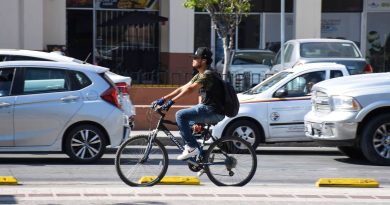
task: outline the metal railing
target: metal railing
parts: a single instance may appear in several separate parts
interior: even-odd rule
[[[171,73],[160,71],[153,71],[151,72],[134,72],[122,73],[122,75],[126,75],[132,77],[132,84],[143,85],[150,85],[154,84],[165,85],[183,85],[190,81],[193,76],[192,73]],[[226,80],[231,83],[237,92],[241,92],[249,89],[264,80],[264,76],[257,73],[255,74],[247,72],[246,73],[236,74],[229,74]]]

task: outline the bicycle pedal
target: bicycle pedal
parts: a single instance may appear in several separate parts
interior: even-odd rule
[[[197,172],[197,176],[200,177],[206,172],[204,171],[206,170],[202,169],[201,170]]]

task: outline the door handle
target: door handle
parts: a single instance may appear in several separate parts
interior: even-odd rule
[[[61,98],[61,101],[67,102],[68,101],[75,101],[79,99],[79,96],[68,96]]]
[[[10,103],[2,102],[0,102],[0,107],[7,107],[11,105]]]

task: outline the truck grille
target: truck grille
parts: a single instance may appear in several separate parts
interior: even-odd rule
[[[331,111],[330,105],[329,102],[329,98],[327,94],[323,92],[319,91],[315,91],[313,94],[312,99],[312,103],[314,111],[319,112],[323,112],[327,113]]]

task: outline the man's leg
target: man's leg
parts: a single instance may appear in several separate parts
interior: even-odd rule
[[[185,144],[189,146],[194,148],[198,146],[196,141],[194,137],[192,135],[191,125],[190,124],[195,121],[194,119],[198,113],[196,108],[198,105],[193,107],[185,109],[180,110],[176,112],[176,121],[178,125],[180,133],[183,139]]]
[[[184,141],[188,146],[193,147],[193,148],[198,146],[198,144],[196,140],[192,135],[191,125],[195,122],[196,123],[209,123],[214,122],[214,123],[218,122],[223,119],[224,116],[216,114],[214,110],[210,107],[205,105],[199,104],[195,106],[187,109],[185,109],[179,110],[176,114],[176,120],[180,130],[180,134],[182,135]]]

